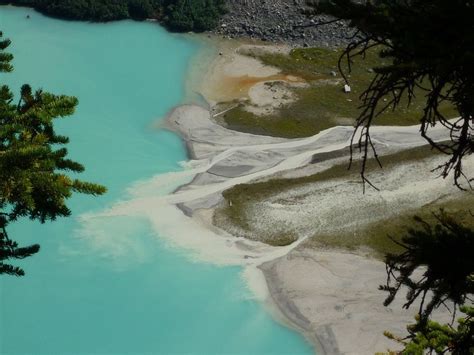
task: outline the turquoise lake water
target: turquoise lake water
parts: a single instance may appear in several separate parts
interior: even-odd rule
[[[22,243],[41,242],[40,254],[21,262],[28,275],[23,278],[0,277],[0,354],[312,354],[312,348],[300,335],[275,322],[259,303],[251,299],[240,274],[240,267],[220,267],[190,261],[183,251],[172,249],[162,244],[145,220],[119,217],[105,227],[105,233],[116,238],[116,244],[107,248],[93,247],[81,237],[81,226],[76,217],[87,212],[100,210],[123,197],[128,187],[135,182],[162,173],[181,170],[179,162],[186,159],[186,151],[177,135],[155,129],[153,123],[181,101],[184,95],[184,80],[189,61],[203,45],[181,36],[168,34],[156,24],[125,21],[109,24],[92,24],[54,20],[27,9],[0,7],[0,30],[14,42],[9,49],[15,56],[13,73],[0,75],[0,84],[7,83],[17,90],[25,82],[52,92],[77,96],[80,102],[77,114],[57,122],[58,130],[71,137],[70,156],[84,164],[87,170],[80,177],[105,184],[109,189],[107,195],[97,198],[77,196],[70,201],[73,217],[42,225],[25,221],[11,226],[9,234]]]

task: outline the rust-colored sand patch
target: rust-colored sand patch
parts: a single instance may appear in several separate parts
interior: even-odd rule
[[[230,101],[243,98],[247,98],[250,89],[255,85],[263,82],[282,81],[292,83],[302,83],[306,81],[301,78],[289,75],[281,74],[277,74],[265,77],[256,77],[247,75],[238,77],[224,77],[220,83],[219,88],[220,93],[219,98],[221,102],[226,101]]]

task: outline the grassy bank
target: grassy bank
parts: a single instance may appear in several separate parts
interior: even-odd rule
[[[472,193],[466,192],[461,200],[450,200],[423,206],[421,209],[397,216],[398,217],[370,224],[358,230],[351,230],[351,232],[334,235],[316,235],[305,242],[305,247],[323,247],[351,249],[370,248],[378,257],[388,252],[396,252],[399,247],[388,238],[388,234],[399,239],[406,227],[414,225],[412,220],[414,213],[429,221],[434,221],[433,213],[444,207],[448,213],[456,214],[458,220],[474,227],[474,220],[465,207],[474,205],[474,197]],[[216,210],[213,223],[230,232],[236,228],[252,238],[255,233],[250,222],[252,209],[255,204],[270,200],[275,195],[316,182],[322,182],[334,179],[341,179],[345,181],[359,181],[357,167],[351,171],[347,171],[347,164],[339,164],[325,171],[309,176],[291,179],[275,179],[263,182],[248,184],[238,185],[224,192],[226,203]],[[432,156],[438,153],[425,146],[380,157],[385,170],[402,163],[421,160]],[[287,245],[295,241],[297,236],[272,230],[258,235],[258,239],[272,245]],[[378,169],[376,161],[372,159],[369,163],[368,172]]]
[[[356,251],[361,249],[370,248],[375,257],[382,258],[388,253],[396,253],[402,251],[401,247],[391,240],[399,241],[406,234],[407,228],[412,228],[417,226],[414,220],[415,215],[427,222],[434,225],[437,221],[435,216],[442,208],[447,214],[455,216],[457,222],[474,229],[474,219],[470,213],[466,206],[474,206],[474,194],[467,192],[461,198],[449,201],[429,204],[414,212],[402,214],[394,218],[387,219],[371,224],[360,230],[356,230],[352,233],[348,233],[335,235],[317,235],[305,241],[301,247],[314,248],[336,248]]]
[[[283,74],[301,77],[309,83],[309,87],[293,89],[298,98],[295,102],[283,107],[270,115],[260,116],[250,113],[241,105],[228,112],[220,118],[221,123],[232,129],[250,133],[292,138],[311,136],[325,129],[338,125],[352,125],[360,113],[361,102],[358,98],[374,77],[373,68],[388,64],[374,51],[368,54],[365,59],[357,57],[352,66],[352,70],[348,77],[352,91],[347,94],[343,92],[344,82],[337,68],[337,63],[341,54],[341,50],[311,48],[293,49],[289,55],[257,51],[244,53],[260,60],[265,64],[279,68]],[[423,92],[418,91],[417,96],[408,108],[406,99],[396,111],[389,110],[381,115],[376,123],[380,125],[410,125],[418,123],[425,99]],[[445,106],[440,109],[449,116],[455,116],[456,112],[453,107]]]

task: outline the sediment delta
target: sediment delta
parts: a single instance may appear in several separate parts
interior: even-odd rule
[[[271,229],[279,224],[290,224],[291,213],[286,217],[270,203],[267,210],[255,211],[255,220],[266,221],[251,237],[238,233],[238,229],[213,224],[216,209],[223,203],[233,203],[223,199],[222,192],[237,185],[257,181],[265,181],[273,177],[298,172],[299,177],[325,170],[347,159],[353,128],[349,126],[337,126],[305,139],[287,139],[243,133],[230,130],[216,123],[212,117],[219,114],[215,108],[220,99],[245,99],[254,86],[271,80],[280,73],[276,68],[264,67],[257,60],[243,56],[240,51],[244,49],[234,46],[223,48],[210,66],[202,82],[196,84],[197,88],[209,102],[210,110],[197,105],[178,106],[167,118],[167,128],[178,132],[186,142],[189,151],[192,180],[167,197],[167,203],[176,205],[186,214],[188,219],[227,241],[229,249],[237,250],[242,263],[258,273],[257,268],[263,272],[266,282],[265,292],[260,294],[286,323],[300,330],[314,343],[318,354],[371,354],[389,349],[397,349],[397,344],[385,337],[382,331],[387,330],[397,334],[404,334],[406,325],[412,321],[415,311],[402,309],[402,300],[398,300],[388,308],[383,306],[384,294],[377,289],[386,279],[384,264],[371,256],[367,250],[352,253],[340,250],[307,248],[303,242],[311,236],[312,222],[305,225],[309,230],[294,231],[297,241],[283,247],[273,247],[260,243],[266,239],[261,237],[263,229]],[[374,210],[389,203],[392,214],[400,213],[410,201],[421,196],[421,203],[429,203],[442,197],[449,182],[436,178],[432,173],[416,174],[413,166],[401,164],[398,173],[384,175],[381,193],[373,192],[361,209]],[[352,194],[354,200],[363,196],[361,185],[336,178],[333,188],[325,188],[323,184],[310,185],[304,196],[311,196],[311,191],[318,195],[298,208],[298,204],[289,208],[282,206],[286,212],[309,210],[305,215],[308,221],[318,216],[318,208],[326,220],[324,224],[325,233],[338,230],[341,225],[331,225],[331,218],[322,205],[327,198],[344,205],[344,197],[337,193],[339,185],[342,195]],[[419,134],[419,126],[402,127],[374,127],[371,135],[381,155],[392,153],[427,144]],[[346,221],[359,219],[358,208],[348,208],[343,211]],[[446,140],[446,131],[436,126],[430,133],[435,140]],[[252,85],[239,86],[243,77],[259,77]],[[429,161],[418,163],[427,165],[437,162],[435,157]],[[447,314],[441,312],[436,316],[443,320],[447,319]],[[359,220],[358,226],[368,223],[371,218]],[[282,47],[268,47],[268,50],[282,50]],[[254,289],[261,289],[263,285],[253,285]],[[305,224],[304,219],[299,218],[297,223]],[[270,217],[269,211],[279,214]],[[338,206],[327,205],[331,210]],[[467,163],[472,167],[472,159]],[[391,185],[386,191],[382,188]],[[417,190],[422,184],[425,188]]]

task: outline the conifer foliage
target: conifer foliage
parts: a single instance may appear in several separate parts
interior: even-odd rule
[[[416,317],[417,322],[413,325],[407,326],[411,334],[408,338],[400,338],[389,332],[384,333],[389,338],[396,341],[404,346],[403,354],[415,355],[434,354],[444,354],[465,355],[474,353],[474,307],[466,306],[461,306],[460,311],[462,317],[458,319],[457,327],[452,324],[443,324],[430,320],[424,326],[420,326],[420,316]]]
[[[474,248],[474,230],[456,221],[454,217],[442,211],[434,214],[436,223],[430,223],[416,216],[414,226],[409,228],[400,242],[393,240],[405,250],[399,254],[390,254],[386,256],[387,284],[379,286],[381,290],[388,292],[384,305],[388,307],[403,290],[407,290],[403,307],[409,309],[412,305],[417,307],[416,322],[407,326],[408,336],[403,338],[390,332],[383,333],[389,338],[403,345],[404,349],[401,354],[419,355],[428,354],[453,354],[457,355],[474,354],[474,259],[472,255]],[[452,318],[448,324],[442,324],[434,320],[437,308],[443,308],[451,312]]]
[[[191,29],[196,32],[201,32],[216,27],[218,23],[221,14],[225,12],[225,0],[166,0],[165,12],[166,16],[165,20],[166,25],[171,29],[175,31],[188,31]]]
[[[54,119],[72,115],[78,102],[74,97],[58,96],[39,90],[34,92],[29,85],[23,85],[19,98],[15,100],[12,91],[3,84],[0,88],[0,274],[24,276],[23,270],[8,263],[10,259],[22,259],[39,252],[39,244],[23,247],[19,247],[17,242],[11,240],[7,232],[7,226],[23,216],[42,223],[60,217],[69,216],[71,212],[65,202],[74,192],[95,195],[103,194],[107,190],[103,186],[71,178],[67,173],[81,173],[85,168],[80,164],[67,158],[68,152],[66,146],[69,140],[66,136],[58,135],[54,129]],[[14,69],[11,64],[13,56],[5,51],[11,42],[3,38],[0,31],[0,72],[10,72]]]
[[[472,323],[472,305],[474,293],[474,259],[472,255],[474,248],[474,230],[463,225],[455,220],[452,216],[442,210],[438,213],[434,213],[436,223],[429,223],[416,216],[414,226],[409,228],[398,244],[403,248],[404,252],[397,254],[390,254],[386,256],[387,275],[387,283],[379,288],[389,293],[384,305],[391,304],[399,292],[404,288],[408,290],[404,307],[407,309],[418,301],[417,324],[409,328],[415,339],[416,332],[421,332],[425,335],[429,332],[427,327],[436,328],[434,322],[430,320],[432,313],[439,307],[446,307],[453,312],[453,321],[457,310],[462,308],[469,317],[470,331],[474,330]],[[472,342],[474,342],[474,333],[470,333]]]
[[[200,32],[212,29],[217,26],[220,16],[225,13],[225,0],[0,0],[0,4],[10,4],[22,6],[30,6],[41,12],[51,16],[73,20],[106,22],[131,18],[136,20],[157,19],[165,26],[172,31],[183,32],[191,31]]]

